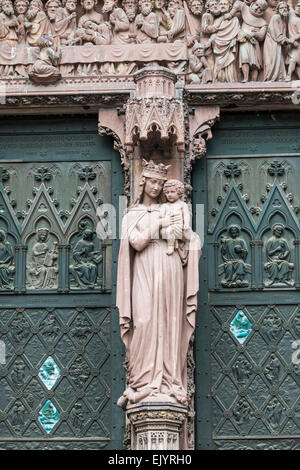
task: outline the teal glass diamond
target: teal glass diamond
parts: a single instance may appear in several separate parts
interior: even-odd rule
[[[59,421],[60,417],[59,413],[51,401],[52,400],[48,400],[40,410],[38,420],[44,429],[47,433],[50,433],[53,428],[57,423]]]
[[[49,391],[52,387],[53,387],[59,378],[60,376],[60,369],[57,365],[54,360],[51,356],[49,356],[42,365],[40,369],[38,374],[40,379]]]
[[[252,325],[242,310],[239,310],[236,315],[232,321],[230,325],[230,330],[233,335],[238,341],[241,344],[243,344],[252,330]]]

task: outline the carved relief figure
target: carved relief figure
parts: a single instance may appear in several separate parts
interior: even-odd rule
[[[27,44],[30,46],[36,47],[39,39],[43,34],[47,34],[49,30],[49,21],[43,9],[43,3],[39,0],[32,0],[27,11],[26,16],[29,23],[27,31],[27,38],[26,36]]]
[[[7,235],[4,230],[0,229],[0,289],[13,289],[14,285],[15,264],[14,263],[14,255],[11,243],[7,239]]]
[[[275,284],[283,284],[291,286],[295,283],[290,279],[291,273],[294,269],[294,264],[289,261],[291,255],[287,240],[283,236],[285,228],[282,224],[275,224],[272,228],[273,236],[271,236],[266,245],[266,249],[267,263],[265,263],[264,268],[268,275],[269,279],[265,284],[269,287]]]
[[[159,32],[159,23],[158,16],[153,11],[153,4],[151,0],[139,0],[139,6],[140,12],[137,16],[135,22],[136,27],[138,31],[137,34],[137,43],[145,43],[154,42],[158,38]]]
[[[188,82],[193,83],[207,83],[212,82],[212,72],[208,62],[208,57],[211,53],[211,49],[210,44],[203,44],[196,42],[192,49],[192,53],[189,57],[190,72],[187,78]]]
[[[57,46],[60,45],[60,39],[59,28],[57,24],[58,12],[61,8],[61,4],[60,0],[48,0],[45,4],[45,10],[49,21],[49,25],[48,34],[52,36],[53,40],[53,45]],[[61,23],[58,24],[61,26]]]
[[[54,83],[61,78],[61,74],[58,68],[58,65],[61,54],[60,49],[54,48],[54,39],[50,36],[44,35],[39,38],[37,45],[40,49],[40,54],[39,59],[35,62],[29,75],[30,79],[36,82],[45,84]]]
[[[166,40],[166,34],[169,27],[169,23],[170,19],[168,14],[166,10],[166,4],[165,0],[154,0],[154,11],[158,18],[159,28],[159,33],[158,42],[165,42]]]
[[[111,29],[107,23],[103,23],[99,25],[91,20],[86,20],[82,26],[82,28],[77,30],[77,34],[81,39],[81,44],[87,43],[91,43],[96,45],[100,45],[109,44],[111,40]]]
[[[174,249],[178,249],[178,241],[187,240],[190,236],[190,215],[188,205],[180,199],[184,193],[184,184],[178,180],[167,180],[163,186],[163,190],[168,202],[162,205],[162,218],[167,217],[173,218],[167,226],[164,225],[161,230],[162,234],[162,238],[167,240],[168,249],[166,254],[171,255],[174,253]]]
[[[284,80],[286,77],[286,73],[283,52],[283,46],[289,44],[289,40],[287,37],[287,23],[289,12],[289,7],[286,2],[280,1],[276,8],[276,14],[273,15],[271,19],[268,27],[263,50],[264,66],[264,80],[269,81]]]
[[[240,28],[239,20],[236,16],[230,19],[226,19],[226,15],[231,8],[231,4],[230,0],[220,0],[218,7],[220,14],[221,15],[214,20],[214,24],[209,29],[213,34],[211,37],[215,62],[214,67],[214,81],[227,82],[233,82],[238,81],[236,68],[237,48],[237,39]]]
[[[203,11],[204,5],[203,0],[189,0],[188,2],[184,1],[183,3],[186,17],[187,43],[190,48],[197,40],[198,43],[200,39],[201,23],[201,16]]]
[[[241,230],[240,226],[235,223],[228,227],[228,237],[221,237],[221,254],[224,264],[219,265],[219,274],[225,273],[221,283],[223,287],[247,287],[249,283],[245,278],[245,275],[250,272],[250,265],[246,263],[246,260],[248,255],[248,251],[246,243],[243,238],[240,237]]]
[[[156,165],[152,162],[143,161],[143,169],[139,193],[136,203],[123,218],[122,235],[118,266],[117,303],[120,314],[120,322],[122,338],[125,344],[127,357],[129,361],[129,375],[128,386],[117,404],[125,408],[127,402],[134,403],[142,401],[171,401],[187,404],[187,394],[184,371],[189,340],[194,328],[194,319],[198,286],[198,263],[200,246],[198,237],[194,233],[188,247],[196,249],[187,250],[185,268],[177,249],[172,256],[167,256],[167,241],[159,237],[162,226],[161,209],[159,203],[163,185],[167,178],[167,168],[162,164]]]
[[[126,15],[123,9],[117,6],[117,0],[104,0],[103,13],[109,13],[109,23],[111,24],[113,35],[112,43],[127,43],[131,42],[130,29],[130,25],[129,20]]]
[[[90,20],[97,24],[99,24],[103,23],[103,15],[95,11],[95,8],[97,4],[97,0],[81,0],[81,4],[85,11],[85,12],[81,17],[79,20],[78,27],[81,28],[85,22],[86,20]]]
[[[67,0],[62,4],[64,4],[64,8],[59,8],[57,12],[56,25],[59,31],[60,39],[60,45],[72,45],[74,41],[75,37],[76,27],[76,21],[77,13],[76,15],[77,0]]]
[[[240,44],[239,51],[239,66],[242,70],[243,76],[243,82],[247,82],[249,79],[249,74],[251,70],[251,80],[256,81],[258,77],[258,73],[263,67],[260,44],[264,39],[267,31],[268,23],[264,20],[263,15],[268,5],[266,0],[257,0],[253,2],[248,6],[240,0],[235,2],[231,11],[226,17],[231,18],[239,12],[241,13],[242,21],[241,29],[238,36],[238,40]]]
[[[299,80],[300,80],[300,19],[300,1],[298,1],[295,6],[295,9],[290,9],[289,15],[288,28],[289,35],[291,42],[290,48],[288,54],[289,60],[288,73],[285,79],[288,81],[292,79],[292,75],[295,71]]]
[[[47,242],[49,231],[47,228],[41,228],[37,230],[36,241],[32,248],[31,257],[32,261],[28,266],[28,276],[27,283],[29,289],[53,289],[57,288],[58,278],[58,263],[57,242],[53,242],[53,246],[50,248]]]
[[[98,265],[102,260],[102,256],[100,252],[95,250],[95,246],[93,241],[94,235],[93,231],[87,228],[83,232],[81,237],[75,245],[72,254],[74,262],[70,267],[71,283],[74,287],[89,288],[97,287],[98,269]]]
[[[169,28],[166,34],[169,42],[185,42],[185,12],[183,8],[181,0],[171,0],[168,4],[167,12],[170,18],[169,23]]]
[[[14,9],[11,0],[3,0],[1,6],[2,6],[2,10],[0,14],[0,46],[16,47],[18,42],[18,37],[17,32],[19,28],[19,23],[17,18],[14,13]]]
[[[130,42],[135,43],[136,41],[136,35],[137,31],[135,25],[135,20],[138,10],[138,5],[137,0],[122,0],[122,5],[129,22],[129,34],[128,34]],[[157,0],[160,1],[162,0]]]
[[[18,23],[17,36],[18,34],[18,43],[23,45],[26,41],[26,30],[29,25],[28,21],[26,17],[26,13],[29,5],[29,0],[16,0],[14,4],[15,13],[17,17]]]

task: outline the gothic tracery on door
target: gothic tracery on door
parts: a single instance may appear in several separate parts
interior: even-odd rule
[[[111,143],[97,135],[97,120],[86,120],[83,125],[77,121],[68,123],[57,120],[54,126],[52,122],[30,123],[23,127],[16,125],[13,140],[8,140],[5,125],[0,138],[0,280],[1,307],[0,312],[0,338],[6,346],[6,363],[0,366],[0,448],[85,448],[97,449],[121,446],[122,425],[118,435],[113,431],[112,410],[112,372],[114,365],[111,350],[114,305],[114,262],[116,249],[112,241],[100,241],[96,235],[96,209],[103,204],[115,203],[117,193],[113,189],[120,174],[118,155],[112,151]]]

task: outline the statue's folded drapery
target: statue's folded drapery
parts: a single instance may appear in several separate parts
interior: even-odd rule
[[[184,402],[186,398],[185,367],[188,344],[195,325],[195,314],[197,303],[198,279],[198,264],[200,249],[200,240],[195,233],[191,242],[193,249],[186,252],[187,262],[183,268],[182,257],[177,249],[172,256],[166,256],[167,242],[147,235],[156,224],[160,214],[159,205],[152,206],[150,212],[143,204],[131,209],[123,220],[123,231],[119,257],[118,272],[117,304],[120,314],[121,335],[126,347],[126,353],[129,360],[129,388],[139,394],[153,397],[158,396],[174,397],[175,401]]]

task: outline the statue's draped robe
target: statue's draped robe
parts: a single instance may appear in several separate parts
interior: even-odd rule
[[[279,14],[275,14],[271,19],[268,28],[264,44],[263,56],[264,58],[264,81],[272,81],[281,80],[285,79],[286,75],[283,53],[282,47],[286,39],[287,29],[287,24],[282,19]]]
[[[117,292],[117,305],[119,309],[121,332],[129,362],[129,387],[136,392],[142,392],[148,388],[152,390],[146,395],[166,395],[178,398],[186,397],[185,374],[186,357],[189,341],[195,325],[195,313],[197,305],[198,277],[198,265],[200,246],[196,244],[199,240],[195,233],[195,250],[189,251],[187,264],[184,269],[177,249],[171,257],[166,254],[167,248],[166,240],[152,239],[144,234],[156,225],[160,212],[159,205],[152,205],[149,209],[141,204],[129,211],[123,219],[122,238],[119,256]]]
[[[234,82],[238,81],[236,66],[237,38],[240,28],[238,17],[233,17],[232,19],[226,20],[222,18],[217,18],[214,24],[218,28],[217,32],[213,36],[213,51],[215,55],[214,76],[214,81],[229,82]]]

